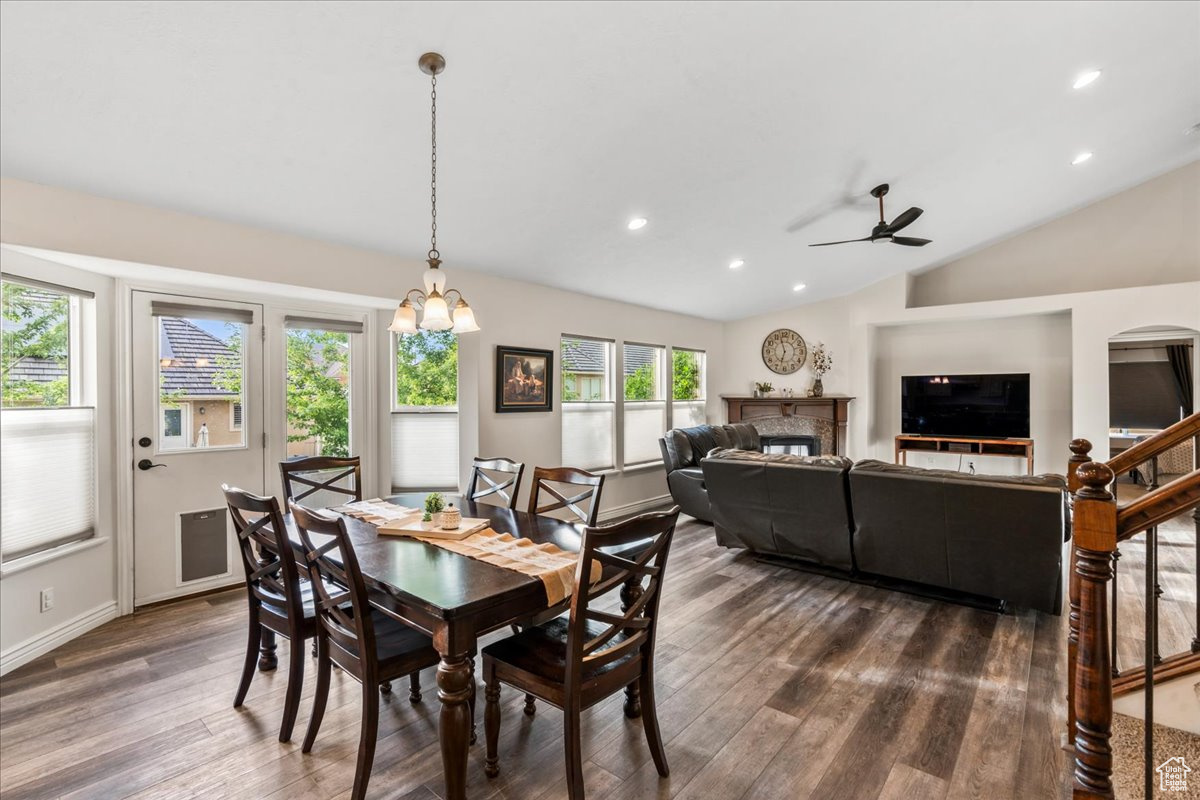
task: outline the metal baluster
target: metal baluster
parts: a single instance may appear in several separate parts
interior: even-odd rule
[[[1110,598],[1111,612],[1111,673],[1114,678],[1119,676],[1118,655],[1118,631],[1117,627],[1119,586],[1118,563],[1121,555],[1119,549],[1112,553],[1112,567],[1113,573],[1112,590]]]
[[[1196,634],[1191,644],[1191,650],[1195,653],[1200,653],[1200,506],[1192,512],[1195,525],[1195,544],[1193,548],[1196,559],[1195,570],[1196,588],[1194,596],[1196,617],[1195,624]],[[1197,444],[1200,450],[1200,440]]]
[[[1158,560],[1159,556],[1158,547],[1159,543],[1157,526],[1151,529],[1150,535],[1153,542],[1154,554],[1154,605],[1154,612],[1155,628],[1153,632],[1153,656],[1155,664],[1161,664],[1162,660],[1159,645],[1159,599],[1164,593],[1159,581],[1158,570]]]
[[[1151,527],[1146,532],[1145,589],[1145,632],[1143,653],[1145,676],[1144,699],[1144,796],[1152,799],[1154,790],[1153,761],[1153,703],[1155,658],[1151,656],[1157,649],[1157,599],[1155,594],[1157,570],[1157,527]]]

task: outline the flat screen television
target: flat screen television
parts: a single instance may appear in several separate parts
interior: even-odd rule
[[[902,377],[902,433],[909,434],[974,437],[979,438],[1028,438],[1030,433],[1030,374],[983,374],[979,375],[935,375]]]

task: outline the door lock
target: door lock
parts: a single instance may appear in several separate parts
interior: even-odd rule
[[[151,437],[141,437],[137,442],[140,447],[150,447],[152,443]]]
[[[141,470],[145,471],[157,467],[165,467],[168,465],[162,464],[155,464],[149,459],[143,459],[137,462],[137,467]]]

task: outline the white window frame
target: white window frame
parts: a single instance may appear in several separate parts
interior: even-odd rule
[[[243,430],[243,424],[238,419],[237,409],[243,406],[243,403],[236,401],[231,401],[228,406],[229,412],[229,431],[235,432]],[[244,417],[244,408],[242,408],[242,414]]]
[[[561,412],[560,439],[560,454],[564,465],[576,467],[599,473],[614,472],[620,462],[621,434],[620,409],[621,393],[616,390],[616,376],[621,368],[621,351],[614,340],[600,337],[566,333],[561,333],[558,347],[559,363],[559,380],[561,385],[565,362],[562,353],[562,342],[569,340],[600,342],[605,348],[605,371],[601,379],[606,400],[592,401],[563,401],[560,388],[559,397]],[[573,412],[601,411],[608,408],[610,416],[608,435],[608,456],[606,464],[576,464],[571,462],[575,460],[567,451],[567,428]]]
[[[666,398],[669,392],[671,371],[667,361],[670,350],[667,346],[633,341],[622,341],[620,348],[621,355],[620,388],[617,394],[620,398],[621,440],[621,451],[620,458],[623,470],[645,467],[661,464],[661,455],[656,451],[646,458],[635,461],[630,461],[627,454],[629,444],[626,438],[630,419],[630,413],[648,409],[655,404],[661,404],[663,413],[663,429],[656,434],[660,437],[670,429],[670,406],[673,401]],[[650,400],[626,400],[625,386],[628,376],[624,363],[626,352],[629,347],[651,348],[657,351],[654,373],[655,398]]]
[[[707,414],[705,410],[707,405],[707,351],[698,348],[678,347],[673,346],[668,350],[667,359],[667,381],[669,387],[667,393],[670,399],[668,405],[668,429],[681,427],[675,417],[675,403],[698,403],[707,422]],[[699,386],[700,397],[690,400],[675,400],[674,395],[674,352],[684,352],[701,355],[701,370]]]
[[[391,332],[389,336],[390,356],[390,376],[388,380],[390,394],[389,435],[394,437],[399,415],[453,415],[455,423],[456,436],[452,448],[449,442],[445,445],[446,452],[452,452],[454,460],[453,483],[447,482],[443,485],[434,484],[418,486],[402,486],[397,482],[395,465],[399,455],[392,446],[392,462],[389,466],[390,477],[389,484],[392,492],[415,492],[434,491],[459,492],[460,468],[459,442],[461,441],[461,423],[459,419],[459,394],[461,390],[461,340],[459,345],[456,386],[456,402],[454,406],[403,406],[398,403],[397,373],[398,369],[398,337],[405,335]]]

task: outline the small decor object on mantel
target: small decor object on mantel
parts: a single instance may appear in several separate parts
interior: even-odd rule
[[[762,347],[762,358],[766,366],[774,372],[780,374],[790,374],[795,372],[804,364],[807,354],[807,347],[803,338],[797,333],[789,329],[777,329],[769,334],[764,340]]]
[[[553,400],[553,352],[549,350],[530,349],[498,345],[496,349],[495,408],[496,413],[539,411],[551,411]]]
[[[811,397],[823,397],[823,391],[822,376],[831,369],[833,360],[831,353],[821,341],[812,351],[811,369],[815,375],[815,378],[811,393]]]
[[[773,388],[772,382],[756,382],[755,387],[755,398],[764,398],[768,397]]]

